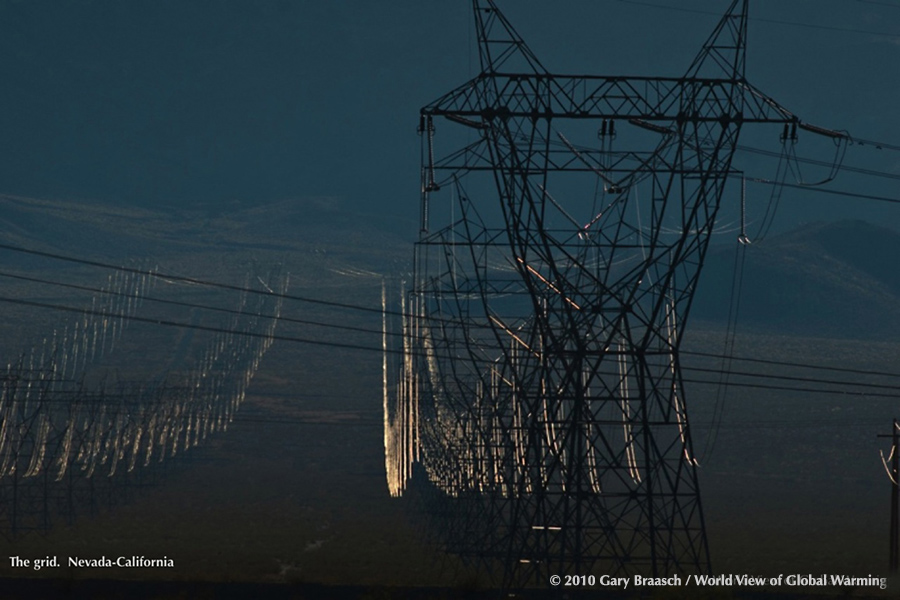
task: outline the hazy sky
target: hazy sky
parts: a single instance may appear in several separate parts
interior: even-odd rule
[[[313,1],[53,1],[0,1],[0,145],[0,192],[110,202],[170,205],[258,202],[302,196],[341,196],[357,207],[380,207],[393,214],[417,212],[419,142],[416,131],[418,108],[477,73],[469,0]],[[864,138],[900,144],[900,115],[896,109],[900,80],[900,0],[759,0],[751,3],[748,78],[805,120]],[[498,1],[549,70],[606,74],[681,75],[718,19],[701,11],[724,12],[728,0],[576,0],[554,2]],[[876,213],[872,203],[802,194],[784,206],[784,224],[848,214],[900,223],[900,206]],[[851,148],[846,164],[900,172],[900,154]],[[852,178],[833,187],[900,197],[895,181]]]

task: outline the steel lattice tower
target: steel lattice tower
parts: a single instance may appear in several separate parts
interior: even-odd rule
[[[671,78],[554,75],[546,70],[491,0],[473,0],[482,73],[420,110],[423,147],[421,226],[413,280],[404,294],[404,355],[396,387],[386,385],[388,474],[393,494],[400,494],[410,479],[430,489],[434,515],[443,520],[448,549],[483,563],[507,587],[546,585],[548,575],[709,572],[710,563],[678,349],[741,129],[747,124],[772,123],[796,127],[799,120],[745,80],[747,0],[734,1],[684,76]],[[446,140],[458,149],[439,156],[435,147]]]

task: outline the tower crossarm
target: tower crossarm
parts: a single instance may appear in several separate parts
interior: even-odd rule
[[[421,109],[422,116],[443,116],[457,119],[473,127],[486,126],[493,118],[639,119],[650,122],[715,121],[738,119],[746,123],[799,123],[798,118],[767,95],[743,80],[691,78],[668,78],[625,76],[556,75],[543,73],[483,73]]]

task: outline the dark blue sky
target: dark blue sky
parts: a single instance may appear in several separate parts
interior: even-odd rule
[[[476,73],[469,1],[315,1],[116,1],[50,2],[31,0],[0,2],[0,145],[0,193],[159,206],[266,201],[305,196],[340,196],[356,207],[380,207],[392,215],[417,212],[419,141],[415,132],[418,108]],[[900,144],[900,116],[896,108],[900,79],[900,1],[827,0],[752,1],[748,78],[808,122],[849,131],[855,136]],[[547,67],[558,72],[680,75],[718,19],[691,10],[723,12],[729,2],[717,0],[588,1],[546,2],[524,0],[499,3]],[[900,223],[900,206],[878,212],[871,204],[801,194],[784,208],[784,224],[848,214]],[[900,155],[851,147],[846,164],[900,172]],[[896,182],[856,178],[833,187],[900,197]],[[682,10],[666,10],[649,4],[677,6]],[[786,21],[816,26],[786,25]]]

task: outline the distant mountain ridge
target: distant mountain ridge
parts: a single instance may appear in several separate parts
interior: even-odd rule
[[[739,308],[739,329],[754,329],[815,336],[883,339],[898,336],[900,330],[900,232],[858,220],[808,224],[795,230],[747,246]],[[722,324],[727,322],[735,262],[736,243],[728,247],[714,246],[710,248],[692,309],[692,320]]]
[[[393,259],[406,248],[406,241],[415,230],[414,222],[402,222],[376,214],[361,214],[345,206],[339,198],[307,197],[264,203],[225,203],[181,209],[116,206],[110,204],[22,197],[0,193],[0,242],[84,258],[157,258],[172,253],[244,249],[257,249],[285,252],[307,252],[312,249],[379,260],[382,253]]]
[[[224,258],[242,252],[262,252],[273,257],[295,256],[298,268],[356,268],[379,273],[391,273],[408,268],[416,224],[377,214],[365,214],[344,205],[339,198],[308,197],[261,204],[245,203],[179,210],[135,208],[0,195],[0,242],[75,257],[119,263],[132,258],[153,260],[213,253]],[[739,329],[795,335],[886,340],[900,335],[900,232],[860,220],[810,224],[747,246],[739,314]],[[727,323],[737,242],[710,247],[691,313],[690,327],[708,325],[718,328]],[[6,265],[27,269],[53,265],[71,269],[71,265],[5,252]]]

